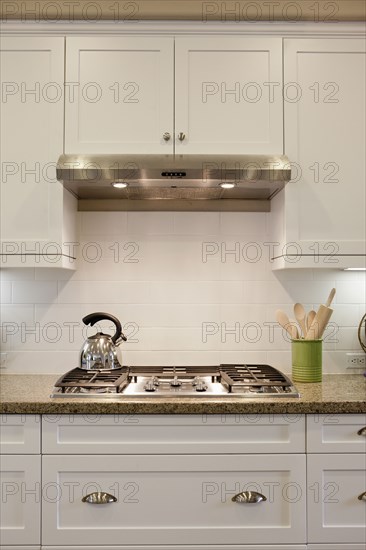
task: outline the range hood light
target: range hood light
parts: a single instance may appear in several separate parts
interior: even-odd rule
[[[114,181],[116,182],[112,182],[111,185],[116,188],[126,188],[128,187],[128,183],[121,181]]]
[[[231,189],[235,187],[236,185],[235,183],[231,182],[223,182],[219,184],[221,188],[226,189]]]
[[[347,267],[349,268],[344,268],[344,271],[366,271],[366,268],[360,267]]]

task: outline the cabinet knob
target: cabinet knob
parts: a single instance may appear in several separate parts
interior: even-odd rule
[[[92,504],[106,504],[110,503],[117,502],[117,498],[114,496],[108,493],[104,492],[94,492],[92,493],[87,495],[82,498],[82,502],[86,502]]]
[[[366,492],[365,492],[360,495],[358,497],[359,500],[366,501]]]
[[[169,141],[171,137],[171,134],[169,132],[165,132],[163,135],[163,139],[166,141]]]
[[[180,132],[178,135],[178,136],[179,141],[184,141],[184,140],[186,136],[183,132]]]
[[[366,436],[366,427],[364,427],[360,429],[357,433],[358,435],[362,436]]]
[[[267,498],[263,495],[257,492],[245,491],[240,493],[239,493],[232,498],[232,501],[238,503],[249,503],[247,504],[263,502],[267,500]]]

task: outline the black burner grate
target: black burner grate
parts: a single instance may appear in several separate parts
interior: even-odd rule
[[[114,392],[119,393],[127,383],[128,373],[128,369],[124,368],[108,371],[91,371],[78,368],[75,368],[58,379],[55,385],[56,387],[60,387],[63,393],[67,391],[67,388],[83,388],[87,389],[104,388],[108,388]]]
[[[229,388],[234,387],[238,387],[249,386],[254,387],[273,386],[288,387],[292,385],[291,381],[283,374],[273,367],[268,365],[244,364],[220,364],[220,370],[221,378],[228,384]]]

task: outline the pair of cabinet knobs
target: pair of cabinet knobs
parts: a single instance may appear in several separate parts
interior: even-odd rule
[[[171,138],[171,134],[169,132],[165,132],[163,135],[163,139],[166,141],[169,141]],[[181,131],[178,135],[178,139],[179,141],[183,141],[185,138],[186,137],[184,133],[182,132]]]

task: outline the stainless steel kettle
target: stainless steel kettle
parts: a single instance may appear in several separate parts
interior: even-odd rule
[[[99,321],[106,320],[112,321],[116,327],[116,333],[112,336],[99,332],[86,340],[81,350],[80,364],[80,368],[86,370],[109,370],[120,369],[122,366],[122,359],[119,344],[127,339],[123,333],[120,321],[113,316],[102,312],[98,312],[87,315],[82,319],[85,325],[92,326]]]

